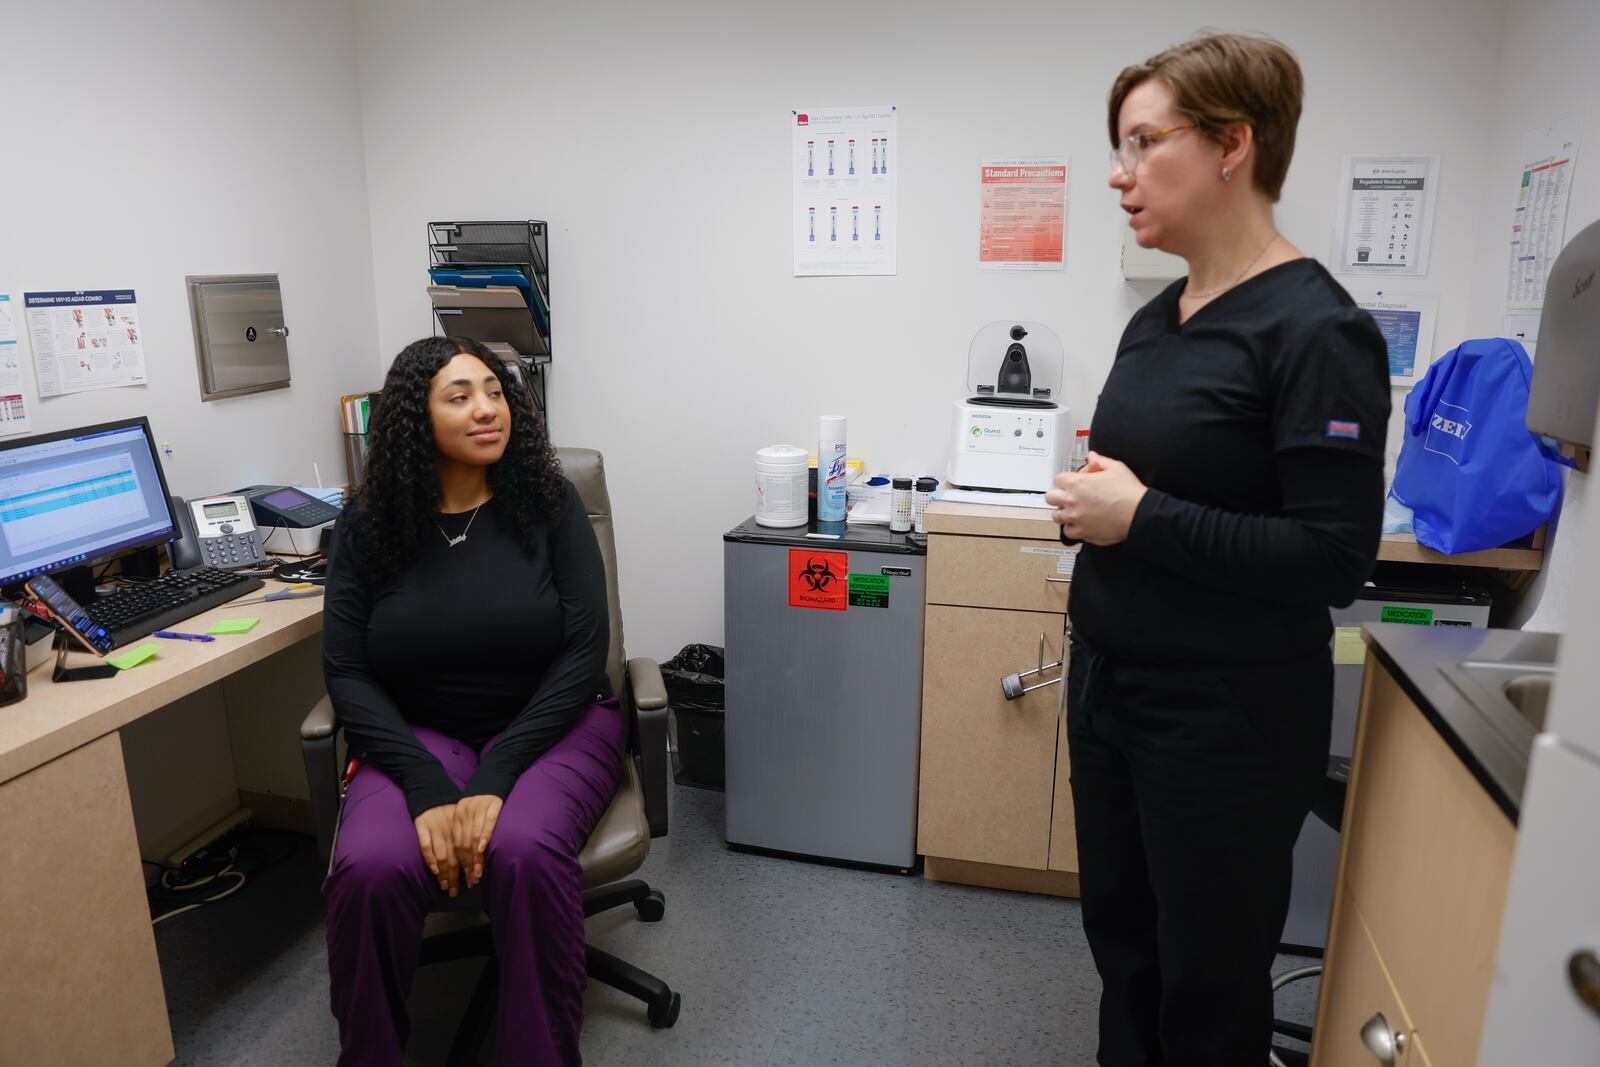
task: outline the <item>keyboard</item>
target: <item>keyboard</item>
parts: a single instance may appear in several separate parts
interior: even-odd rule
[[[210,567],[170,571],[158,578],[97,599],[85,608],[88,615],[113,635],[114,648],[204,612],[264,587],[262,579]]]

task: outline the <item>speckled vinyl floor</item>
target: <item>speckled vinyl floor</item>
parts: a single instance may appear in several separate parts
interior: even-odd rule
[[[676,786],[671,835],[655,842],[641,876],[667,895],[667,916],[658,924],[642,924],[628,906],[590,920],[590,941],[665,979],[684,996],[681,1017],[672,1030],[651,1030],[639,1003],[605,986],[590,984],[583,1047],[589,1065],[706,1065],[1091,1064],[1098,984],[1074,901],[937,884],[914,878],[728,851],[722,843],[722,794]],[[330,1016],[318,868],[309,839],[298,839],[296,853],[233,897],[155,928],[180,1064],[290,1066],[334,1063],[338,1029]],[[407,1064],[440,1065],[480,965],[470,962],[421,969],[411,1000],[413,1023]],[[1314,1008],[1315,981],[1279,994],[1279,1016],[1308,1022]],[[1283,957],[1277,971],[1305,962]]]

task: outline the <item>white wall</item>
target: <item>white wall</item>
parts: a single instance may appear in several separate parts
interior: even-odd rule
[[[1579,161],[1573,177],[1564,238],[1600,219],[1600,65],[1595,62],[1594,45],[1600,41],[1600,5],[1590,0],[1512,0],[1508,5],[1501,72],[1492,108],[1485,114],[1490,136],[1472,290],[1470,336],[1497,336],[1501,333],[1507,281],[1510,220],[1520,182],[1520,154],[1524,135],[1563,120],[1577,119],[1580,132]],[[1528,591],[1509,625],[1552,631],[1565,630],[1579,553],[1586,543],[1583,498],[1590,493],[1589,476],[1575,473],[1568,475],[1567,498],[1542,571]]]
[[[308,482],[315,461],[331,484],[345,480],[336,398],[374,384],[375,332],[361,119],[354,68],[355,24],[350,5],[309,0],[259,4],[159,1],[132,6],[107,2],[7,5],[0,91],[10,122],[0,173],[5,229],[0,245],[0,287],[20,303],[23,290],[135,287],[141,304],[149,385],[39,400],[27,365],[34,430],[47,431],[143,414],[174,451],[164,462],[172,491],[192,496],[258,482]],[[184,278],[191,273],[279,273],[290,334],[291,389],[202,404]]]
[[[668,655],[687,640],[721,639],[721,533],[752,512],[752,450],[775,441],[815,446],[815,414],[840,411],[850,417],[852,449],[875,471],[943,472],[949,406],[963,388],[967,347],[978,327],[1000,317],[1037,319],[1053,326],[1068,345],[1067,399],[1086,422],[1127,316],[1159,287],[1123,283],[1118,269],[1121,218],[1105,178],[1104,96],[1118,69],[1206,26],[1273,32],[1299,53],[1308,79],[1305,117],[1279,217],[1286,234],[1311,254],[1327,257],[1341,152],[1431,151],[1444,156],[1428,290],[1440,292],[1439,348],[1464,337],[1487,131],[1503,22],[1501,0],[1353,3],[1292,11],[1277,3],[1143,4],[1136,18],[1115,5],[989,4],[947,16],[886,4],[751,5],[705,0],[677,5],[473,3],[452,6],[390,0],[360,4],[361,71],[380,345],[385,357],[431,329],[424,288],[424,222],[435,218],[550,219],[556,361],[550,394],[556,443],[592,445],[606,452],[617,512],[621,576],[634,654]],[[791,108],[894,102],[900,108],[900,276],[795,280],[790,273],[788,119]],[[977,169],[980,158],[1058,152],[1073,158],[1065,273],[982,275],[975,269]],[[456,72],[482,86],[456,94],[444,89]]]

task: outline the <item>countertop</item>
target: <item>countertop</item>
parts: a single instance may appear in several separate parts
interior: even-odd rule
[[[1513,823],[1517,822],[1532,744],[1537,732],[1531,723],[1515,713],[1497,714],[1481,710],[1438,670],[1439,665],[1471,660],[1554,664],[1561,636],[1557,634],[1476,628],[1434,627],[1391,623],[1364,625],[1362,634],[1368,646]]]

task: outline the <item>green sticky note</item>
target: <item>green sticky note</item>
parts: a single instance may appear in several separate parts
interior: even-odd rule
[[[260,622],[260,618],[221,619],[206,632],[214,636],[244,634],[249,632]]]
[[[145,662],[155,656],[160,647],[157,643],[150,643],[124,651],[115,656],[106,657],[106,662],[121,670],[129,669]]]

